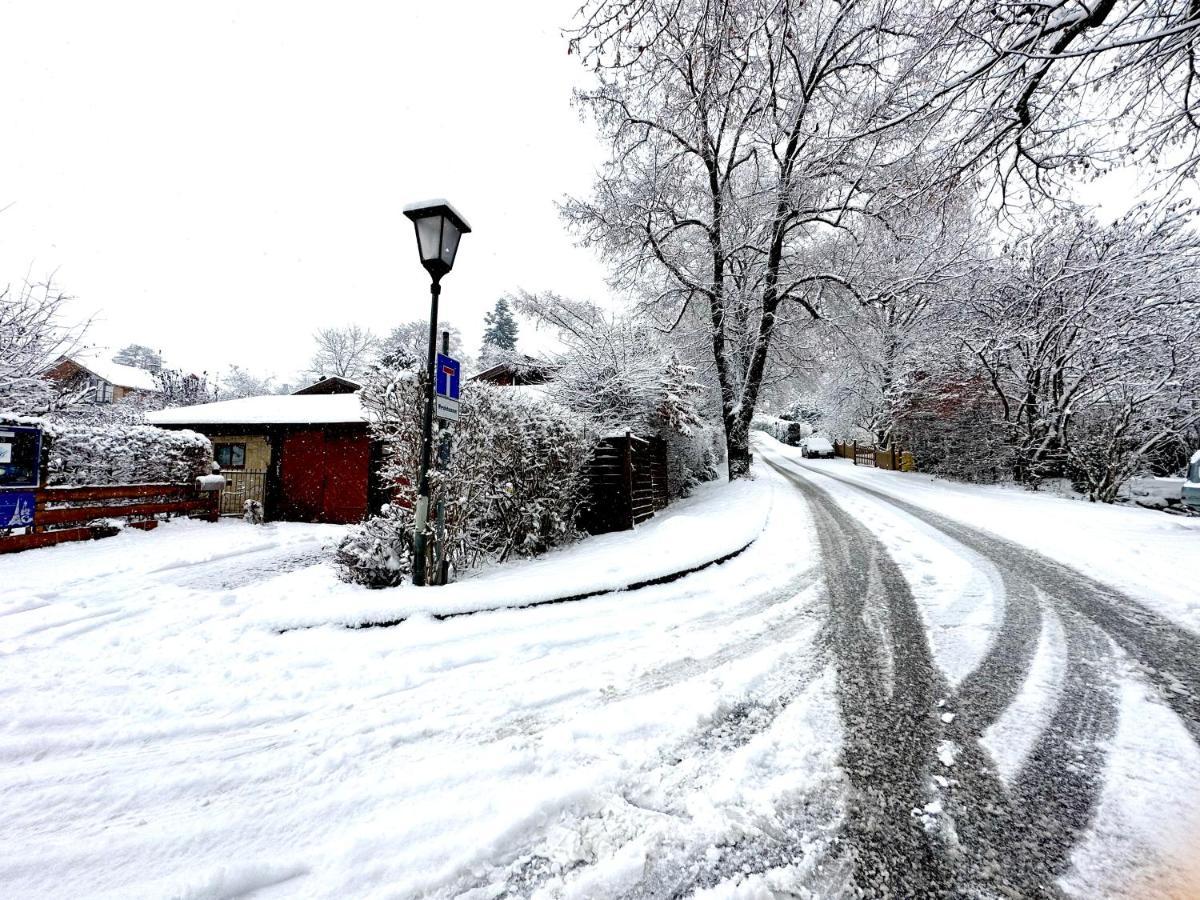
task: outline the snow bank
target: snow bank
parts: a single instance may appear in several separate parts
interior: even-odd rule
[[[320,591],[312,591],[301,608],[291,600],[300,584],[279,583],[275,598],[258,609],[262,624],[278,630],[327,624],[352,625],[393,621],[420,615],[438,616],[536,604],[585,594],[622,589],[710,563],[744,548],[760,534],[771,509],[774,485],[765,479],[702,485],[691,498],[677,502],[634,530],[591,537],[538,558],[482,570],[454,584],[436,588],[418,588],[408,585],[377,592],[351,585],[335,588],[332,570],[319,576],[330,580]],[[311,571],[301,577],[312,579]]]

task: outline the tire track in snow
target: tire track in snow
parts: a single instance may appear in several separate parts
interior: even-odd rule
[[[852,488],[911,515],[988,558],[1003,571],[1025,575],[1026,579],[1042,589],[1062,616],[1082,615],[1104,631],[1137,662],[1192,736],[1200,745],[1200,637],[1147,608],[1133,597],[1025,547],[955,521],[888,494],[823,472],[818,474]],[[808,472],[817,471],[808,466],[802,467]]]
[[[1140,663],[1195,741],[1200,730],[1195,702],[1200,639],[1147,610],[1133,599],[1034,552],[867,487],[821,472],[821,476],[837,481],[908,514],[994,563],[1002,574],[1007,598],[1003,627],[981,668],[961,684],[945,734],[961,754],[947,783],[957,850],[978,853],[984,865],[971,867],[965,883],[985,892],[999,882],[1028,896],[1061,896],[1055,881],[1071,869],[1071,855],[1090,826],[1104,783],[1107,747],[1117,725],[1118,707],[1113,675],[1117,664],[1114,642]],[[1004,712],[1027,677],[1037,633],[1030,634],[1043,605],[1049,606],[1062,626],[1066,649],[1063,681],[1049,720],[1009,785],[1002,784],[980,739]]]
[[[911,812],[931,802],[932,765],[943,730],[936,714],[936,700],[949,692],[945,678],[934,665],[922,620],[906,580],[879,540],[822,491],[782,467],[777,469],[802,492],[815,514],[830,606],[827,640],[837,666],[838,698],[844,729],[842,764],[852,789],[841,838],[852,863],[856,895],[867,897],[938,897],[954,895],[956,872],[936,839]]]
[[[542,888],[573,890],[570,880],[589,877],[599,860],[575,859],[565,864],[556,858],[555,845],[564,830],[576,833],[603,832],[606,840],[627,847],[642,839],[648,821],[660,837],[647,853],[640,877],[623,891],[606,886],[604,896],[631,898],[683,897],[734,876],[744,877],[783,866],[814,863],[822,853],[822,842],[813,835],[832,832],[841,811],[835,792],[822,791],[797,797],[776,812],[775,821],[745,827],[714,854],[709,843],[688,837],[697,826],[690,820],[694,798],[724,773],[730,755],[771,729],[797,698],[812,688],[829,661],[820,652],[814,657],[793,655],[771,669],[752,694],[719,711],[712,720],[623,779],[614,800],[597,812],[581,814],[571,827],[542,828],[505,853],[513,861],[493,865],[484,878],[442,886],[430,893],[440,897],[486,890],[488,898],[523,898]],[[616,703],[700,679],[732,664],[790,641],[809,647],[803,632],[818,629],[820,612],[803,599],[816,587],[816,572],[809,567],[781,585],[688,622],[688,628],[718,629],[750,617],[764,617],[751,632],[701,658],[687,657],[647,670],[623,690],[605,691],[603,703]],[[522,728],[539,731],[558,723],[558,719],[521,722]],[[780,617],[768,617],[775,607],[800,604]],[[504,884],[497,894],[487,885]]]

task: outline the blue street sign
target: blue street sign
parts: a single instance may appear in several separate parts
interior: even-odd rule
[[[35,493],[30,491],[10,492],[0,492],[0,528],[31,527],[34,523],[34,515],[36,500]]]
[[[439,353],[436,357],[436,394],[452,400],[458,400],[460,388],[460,365],[459,361]]]

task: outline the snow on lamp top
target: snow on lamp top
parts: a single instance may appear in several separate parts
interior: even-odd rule
[[[461,235],[471,232],[469,224],[447,200],[436,199],[407,205],[403,210],[405,216],[413,220],[422,264],[428,270],[435,282],[439,280],[452,269]]]

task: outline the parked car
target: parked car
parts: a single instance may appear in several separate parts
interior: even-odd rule
[[[1200,449],[1191,458],[1188,467],[1187,476],[1182,489],[1182,497],[1184,505],[1194,510],[1200,511]]]
[[[802,442],[801,449],[803,458],[833,458],[835,454],[834,447],[826,438],[818,436],[814,436],[808,438]]]

